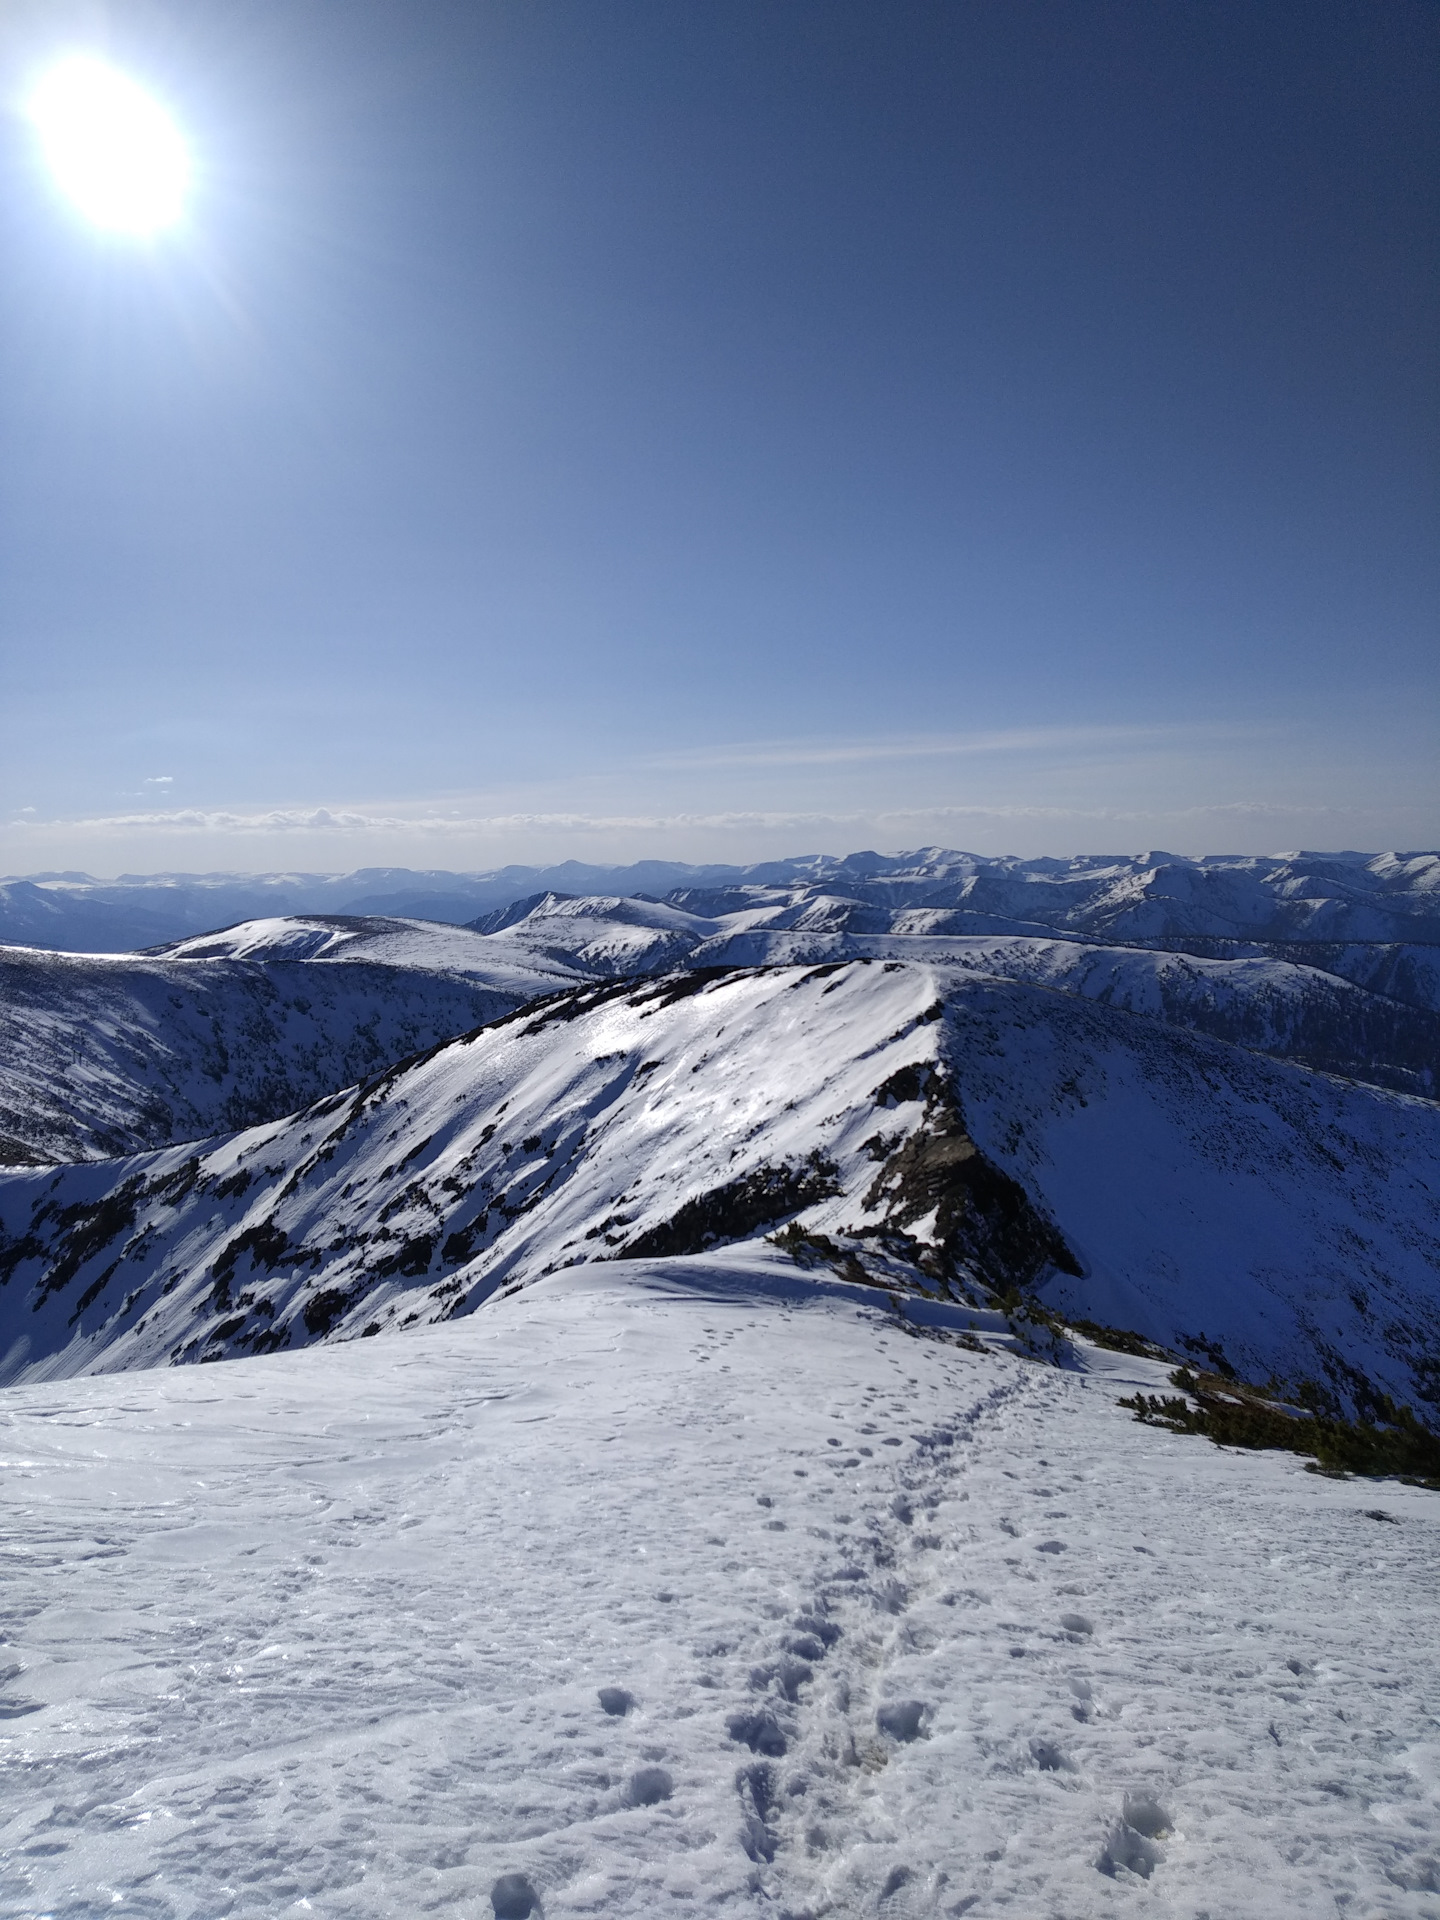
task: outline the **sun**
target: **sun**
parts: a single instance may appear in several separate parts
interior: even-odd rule
[[[132,79],[97,58],[78,54],[62,61],[42,76],[30,95],[27,111],[57,185],[92,224],[113,232],[139,236],[155,234],[175,225],[184,213],[191,172],[190,158],[183,136],[164,108]]]

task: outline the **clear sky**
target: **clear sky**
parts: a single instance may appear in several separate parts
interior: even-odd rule
[[[5,870],[494,865],[511,859],[748,858],[938,842],[993,853],[1434,846],[1440,838],[1436,692],[1440,5],[1419,0],[349,0],[11,0],[0,19],[0,754],[0,864]],[[155,92],[189,141],[195,175],[185,221],[152,240],[96,231],[56,193],[23,108],[39,73],[73,50],[97,51]]]

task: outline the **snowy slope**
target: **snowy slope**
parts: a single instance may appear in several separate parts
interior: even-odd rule
[[[506,952],[463,929],[384,921],[319,922],[261,922],[157,956],[78,956],[0,947],[0,1158],[14,1162],[88,1159],[207,1135],[283,1115],[437,1040],[451,1037],[565,983],[573,974]]]
[[[490,915],[529,895],[673,896],[673,905],[703,914],[713,910],[697,900],[745,890],[842,899],[888,912],[906,908],[945,910],[964,917],[937,931],[978,933],[1052,930],[1139,943],[1167,938],[1440,943],[1440,854],[1315,853],[1191,858],[1155,852],[1055,859],[992,858],[932,847],[889,855],[809,856],[742,867],[648,861],[617,869],[572,862],[549,868],[511,867],[480,873],[368,869],[349,874],[164,874],[103,881],[79,874],[40,874],[0,883],[0,939],[81,951],[102,951],[192,935],[244,919],[301,914],[381,914],[461,921]]]
[[[569,984],[578,976],[572,967],[549,963],[503,941],[487,940],[465,927],[405,918],[334,915],[299,915],[253,919],[221,930],[168,943],[149,950],[154,956],[180,960],[244,959],[252,961],[303,960],[319,964],[364,964],[408,969],[474,980],[497,991],[512,994],[517,1004],[537,992]]]
[[[128,1162],[3,1177],[0,1351],[8,1380],[230,1356],[408,1327],[474,1310],[497,1292],[582,1262],[693,1253],[712,1243],[753,1239],[790,1217],[835,1241],[873,1282],[945,1290],[1030,1288],[1076,1314],[1229,1360],[1249,1378],[1315,1379],[1352,1406],[1375,1386],[1426,1411],[1440,1400],[1440,1106],[1323,1076],[1029,983],[972,977],[957,969],[860,961],[809,969],[703,974],[593,987],[545,1003],[273,1126]]]
[[[528,910],[518,917],[507,911],[484,917],[475,924],[497,947],[531,957],[536,965],[563,964],[592,977],[612,978],[643,973],[661,973],[686,963],[700,945],[723,931],[725,923],[661,902],[617,896],[574,897],[549,893],[525,904]]]
[[[867,1289],[811,1285],[791,1265],[746,1254],[577,1270],[446,1327],[235,1366],[21,1387],[0,1397],[6,1581],[0,1912],[79,1920],[107,1912],[163,1920],[313,1914],[327,1920],[821,1916],[1268,1920],[1327,1914],[1433,1920],[1440,1888],[1440,1694],[1431,1645],[1440,1495],[1317,1480],[1290,1457],[1236,1455],[1138,1426],[1112,1402],[1128,1385],[1113,1371],[1066,1373],[915,1336]]]
[[[1313,1066],[1430,1098],[1440,1091],[1440,949],[1375,946],[1316,949],[1293,943],[1274,955],[1257,946],[1241,957],[1200,956],[1067,938],[965,932],[972,917],[927,909],[884,910],[832,895],[761,889],[687,890],[687,907],[615,897],[575,898],[547,895],[477,923],[493,942],[539,966],[563,966],[598,978],[665,972],[677,966],[813,964],[856,957],[947,962],[973,971],[1040,983]]]
[[[1296,959],[1266,956],[1220,959],[1071,940],[940,935],[921,930],[874,934],[816,929],[730,931],[722,928],[693,948],[689,965],[816,964],[854,956],[942,963],[979,974],[1033,982],[1311,1066],[1431,1098],[1440,1093],[1440,1011],[1386,992],[1398,969],[1372,963],[1364,985]],[[1358,951],[1377,957],[1396,949],[1346,949],[1350,963],[1359,972]],[[1414,965],[1404,977],[1410,983],[1428,978]]]

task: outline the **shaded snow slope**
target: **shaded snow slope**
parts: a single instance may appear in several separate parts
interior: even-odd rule
[[[86,1159],[201,1137],[283,1115],[419,1049],[473,1027],[563,983],[565,971],[510,959],[493,944],[460,930],[396,922],[317,923],[282,921],[253,924],[221,939],[193,942],[172,956],[78,956],[0,947],[0,1159],[18,1162]]]
[[[1168,938],[1440,943],[1440,855],[1317,853],[1191,858],[1156,852],[1056,859],[990,858],[934,847],[888,855],[809,856],[740,867],[650,861],[616,869],[570,861],[551,868],[513,867],[473,874],[371,868],[346,875],[290,873],[126,876],[110,882],[79,874],[45,874],[0,883],[0,939],[82,951],[102,951],[190,935],[255,916],[378,913],[464,922],[546,894],[673,896],[672,904],[703,915],[737,909],[699,904],[735,892],[776,890],[812,900],[838,899],[875,910],[944,910],[965,917],[935,931],[979,933],[1054,930],[1140,943]]]
[[[541,1004],[272,1126],[139,1160],[1,1178],[0,1364],[9,1380],[216,1358],[406,1327],[468,1313],[501,1290],[581,1262],[691,1253],[796,1219],[877,1284],[945,1291],[1031,1289],[1073,1313],[1230,1361],[1249,1378],[1315,1379],[1352,1406],[1377,1387],[1433,1416],[1440,1399],[1440,1107],[1310,1072],[1035,985],[970,977],[957,969],[860,961],[815,968],[686,975],[587,988]]]
[[[1433,1581],[1440,1495],[1317,1480],[1290,1457],[1235,1455],[1138,1426],[1116,1406],[1114,1373],[1069,1374],[908,1335],[863,1288],[812,1287],[774,1260],[712,1256],[561,1275],[457,1325],[238,1366],[18,1388],[0,1397],[5,1513],[3,1912],[85,1920],[102,1911],[151,1919],[536,1915],[658,1920],[664,1916],[1156,1916],[1267,1920],[1332,1913],[1431,1920],[1440,1880]]]

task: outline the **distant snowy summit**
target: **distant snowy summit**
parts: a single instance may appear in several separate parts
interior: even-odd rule
[[[0,941],[75,952],[117,952],[152,946],[249,920],[299,914],[383,915],[464,924],[505,915],[519,901],[554,895],[665,899],[685,910],[709,915],[733,912],[756,891],[794,895],[794,904],[843,901],[851,912],[924,912],[965,916],[933,932],[1050,932],[1122,942],[1205,941],[1403,942],[1440,945],[1440,853],[1331,852],[1189,857],[1162,852],[1024,860],[932,847],[890,854],[817,855],[738,866],[649,861],[609,868],[573,861],[546,868],[515,866],[475,873],[373,867],[346,874],[161,874],[102,881],[80,873],[44,873],[0,882]]]

